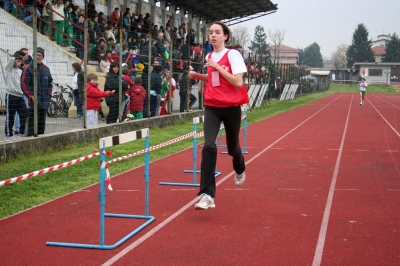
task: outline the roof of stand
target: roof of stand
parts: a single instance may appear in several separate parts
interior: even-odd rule
[[[199,17],[208,24],[214,21],[222,21],[229,25],[233,25],[263,16],[273,13],[277,11],[277,4],[273,4],[270,0],[192,0],[167,0],[167,5],[169,6],[174,5],[178,11],[184,9],[185,14],[190,13],[195,17]]]

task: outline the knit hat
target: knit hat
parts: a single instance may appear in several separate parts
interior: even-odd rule
[[[43,48],[39,47],[37,47],[37,53],[41,53],[44,59],[45,55],[45,52]]]

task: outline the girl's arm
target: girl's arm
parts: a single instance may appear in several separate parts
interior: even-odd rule
[[[189,78],[193,80],[197,80],[208,81],[208,74],[200,74],[194,71],[190,71],[189,74]]]

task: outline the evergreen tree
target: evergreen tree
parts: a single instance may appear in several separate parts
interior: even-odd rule
[[[372,43],[370,39],[368,39],[368,31],[364,25],[365,24],[359,24],[357,28],[353,34],[352,44],[348,48],[346,53],[347,59],[347,67],[352,67],[355,62],[375,62],[374,54],[371,48],[372,47]]]
[[[397,36],[395,32],[390,38],[390,39],[386,46],[386,53],[382,60],[384,62],[400,62],[400,40],[398,36]]]
[[[315,41],[314,43],[308,46],[304,49],[302,57],[303,57],[302,61],[302,65],[306,65],[309,67],[317,68],[319,67],[323,67],[323,59],[320,51],[320,47]]]
[[[304,65],[304,49],[302,49],[298,48],[299,54],[299,56],[297,64],[300,66]]]
[[[269,61],[270,57],[269,45],[266,43],[267,35],[264,30],[264,27],[263,27],[259,25],[257,26],[256,26],[253,40],[251,41],[251,45],[247,48],[252,52],[257,55],[256,56],[257,61],[264,62],[265,62]]]

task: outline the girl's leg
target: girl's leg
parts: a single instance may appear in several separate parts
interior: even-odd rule
[[[242,174],[245,170],[245,165],[244,158],[242,154],[240,145],[239,144],[239,134],[241,122],[241,107],[234,107],[226,108],[223,116],[223,122],[225,127],[227,148],[228,150],[228,154],[232,156],[232,161],[234,170],[238,174]]]
[[[198,196],[204,193],[212,197],[215,197],[216,192],[215,173],[217,157],[217,148],[215,142],[219,131],[221,120],[218,113],[218,108],[210,107],[206,106],[204,114],[204,129],[205,143],[202,151],[201,174],[200,190]]]

